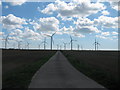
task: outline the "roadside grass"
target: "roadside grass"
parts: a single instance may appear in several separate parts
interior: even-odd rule
[[[103,69],[101,69],[101,68],[88,63],[84,61],[85,57],[84,59],[82,58],[78,58],[80,59],[76,58],[80,56],[78,55],[74,55],[74,51],[73,53],[72,51],[73,54],[71,54],[71,53],[67,51],[68,52],[64,51],[63,50],[63,54],[67,57],[69,62],[78,70],[87,76],[91,78],[108,89],[110,90],[118,88],[119,84],[118,80],[120,79],[114,77],[111,73],[112,72],[108,71],[107,72]]]
[[[4,74],[3,75],[2,86],[3,90],[5,88],[28,88],[29,85],[33,76],[39,68],[49,60],[51,56],[55,54],[55,52],[53,53],[49,53],[47,56],[43,57],[39,60],[35,62],[24,65],[20,67],[15,68],[11,71],[7,72]]]

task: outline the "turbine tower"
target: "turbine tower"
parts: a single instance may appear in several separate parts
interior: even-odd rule
[[[59,44],[57,44],[57,51],[59,48]]]
[[[18,49],[22,48],[21,47],[21,42],[23,41],[17,41],[18,43]]]
[[[83,46],[81,44],[81,50],[83,50]]]
[[[67,43],[63,42],[64,46],[64,50],[66,50],[66,47]]]
[[[52,47],[54,43],[53,37],[56,33],[56,32],[51,35],[45,35],[51,38],[51,49],[52,51]]]
[[[62,50],[62,45],[60,45],[60,50]]]
[[[73,50],[73,41],[77,41],[78,40],[73,40],[73,39],[70,35],[70,40],[71,38],[70,42],[71,46],[71,50]]]
[[[79,43],[77,46],[77,47],[79,51],[80,46]]]
[[[97,40],[97,51],[98,49],[98,48],[100,44]]]
[[[7,49],[7,44],[9,43],[8,38],[9,40],[9,34],[5,37],[6,38],[1,40],[5,40],[5,49]]]
[[[42,44],[38,44],[38,48],[40,49],[41,45]]]
[[[46,43],[47,45],[46,39],[45,37],[43,42],[42,42],[44,45],[44,51],[46,48]]]
[[[100,45],[96,39],[95,38],[95,42],[93,43],[95,46],[95,50],[98,50],[99,45]]]
[[[27,43],[27,47],[29,50],[29,47],[30,43],[28,41]]]

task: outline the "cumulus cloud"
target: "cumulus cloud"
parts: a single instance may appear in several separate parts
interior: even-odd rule
[[[4,35],[4,32],[0,32],[0,36]]]
[[[42,13],[53,14],[53,12],[57,10],[58,9],[52,2],[50,5],[49,3],[45,9],[41,11]]]
[[[103,39],[107,39],[107,37],[101,35],[97,35],[95,36]]]
[[[19,5],[19,6],[25,3],[27,0],[4,0],[4,2],[8,2],[9,3],[13,6],[15,6]]]
[[[109,36],[110,34],[110,32],[102,32],[101,35],[105,36]]]
[[[28,28],[25,28],[24,32],[23,33],[23,38],[29,39],[32,40],[40,40],[41,39],[40,34]]]
[[[103,13],[101,14],[105,15],[109,15],[110,13],[107,11],[105,10],[101,12]]]
[[[49,32],[58,31],[59,29],[59,20],[54,17],[48,17],[46,18],[41,18],[39,19],[39,23],[35,23],[36,25],[36,29],[40,32]],[[38,27],[38,25],[39,25],[39,26]]]
[[[0,7],[2,4],[1,0],[0,1]]]
[[[9,34],[15,36],[20,36],[21,37],[23,33],[24,32],[19,29],[15,29],[14,31]]]
[[[111,0],[110,4],[112,8],[118,11],[119,9],[120,11],[120,2],[113,2],[115,1],[112,2]]]
[[[112,34],[113,35],[118,35],[118,32],[113,31]]]
[[[71,26],[67,28],[64,26],[64,27],[59,30],[62,32],[63,35],[63,33],[66,34],[79,37],[84,37],[86,36],[81,33],[75,32],[74,30],[76,29]]]
[[[120,0],[98,0],[98,2],[109,2],[111,6],[113,9],[118,11],[119,9],[120,11]]]
[[[99,25],[101,25],[106,28],[118,28],[118,17],[109,17],[105,16],[102,16],[98,17],[98,19],[94,19],[94,24]]]
[[[23,28],[22,24],[23,26],[23,24],[27,24],[25,19],[23,19],[19,17],[14,16],[13,14],[10,14],[6,16],[1,16],[1,20],[0,21],[2,22],[3,28],[8,29],[14,29],[19,28]]]
[[[73,23],[76,25],[74,31],[80,33],[95,33],[93,32],[98,33],[101,32],[95,27],[94,26],[94,22],[87,18],[80,18],[75,22]]]
[[[48,4],[48,6],[40,12],[47,14],[51,14],[55,11],[57,11],[61,16],[66,17],[86,17],[92,14],[98,13],[97,12],[102,10],[106,8],[104,5],[105,4],[99,3],[91,3],[90,0],[83,0],[85,1],[79,0],[73,0],[72,2],[68,3],[67,3],[63,1],[58,0],[54,2],[56,3],[55,4],[51,3],[53,4]]]
[[[83,18],[79,17],[76,22],[75,20],[74,23],[74,24],[82,26],[89,26],[93,25],[94,22],[87,18]]]
[[[56,16],[59,17],[63,20],[61,21],[73,21],[75,20],[71,17],[64,17],[59,14]]]
[[[95,27],[91,26],[87,26],[81,27],[82,26],[77,26],[74,31],[78,33],[82,33],[86,34],[93,33],[99,33],[100,31]]]
[[[19,41],[23,41],[24,39],[27,40],[40,40],[41,38],[40,34],[32,30],[27,27],[25,28],[23,29],[25,30],[16,29],[11,32],[10,31],[11,38],[12,40]]]
[[[91,19],[85,18],[78,18],[77,21],[74,21],[74,25],[75,23],[74,27],[70,26],[69,28],[64,27],[60,30],[64,31],[62,32],[68,34],[73,34],[74,36],[81,37],[85,37],[84,33],[85,34],[89,34],[96,33],[100,33],[101,31],[97,29],[98,28],[94,26],[94,21],[89,20]]]

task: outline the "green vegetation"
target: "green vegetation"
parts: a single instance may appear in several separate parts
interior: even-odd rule
[[[40,67],[48,61],[51,56],[55,53],[54,51],[50,53],[49,51],[45,51],[48,53],[45,54],[43,50],[44,57],[40,58],[40,60],[35,61],[31,63],[30,64],[28,60],[27,62],[29,63],[27,64],[21,65],[21,66],[8,71],[7,72],[3,74],[3,88],[27,88],[30,83],[33,76]],[[41,52],[42,54],[42,51]]]
[[[63,51],[63,53],[68,59],[71,64],[78,70],[87,76],[91,78],[105,87],[109,89],[114,89],[118,87],[118,76],[117,78],[118,73],[114,73],[114,76],[113,76],[111,71],[107,70],[95,65],[97,63],[97,60],[95,64],[95,60],[94,62],[91,60],[90,62],[89,58],[92,57],[92,59],[98,59],[98,58],[93,57],[96,55],[88,55],[92,52],[88,52],[84,53],[86,52],[70,51],[72,52],[68,51]],[[87,58],[83,57],[83,54],[80,53],[82,53],[87,54],[85,55],[86,57]],[[107,56],[106,54],[106,59],[108,62],[109,63],[111,62],[107,60]],[[89,60],[89,62],[91,63],[86,62],[88,61]],[[102,63],[103,65],[106,63]],[[88,60],[84,60],[87,59],[88,59]]]

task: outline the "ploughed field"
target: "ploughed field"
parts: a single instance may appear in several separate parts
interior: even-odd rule
[[[112,88],[117,88],[119,86],[118,83],[119,78],[118,71],[118,51],[69,51],[65,50],[67,51],[62,51],[64,55],[68,58],[69,62],[77,69],[84,74],[93,79],[104,86],[111,89]]]

